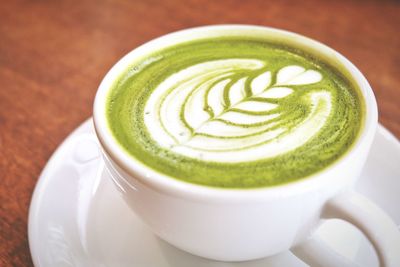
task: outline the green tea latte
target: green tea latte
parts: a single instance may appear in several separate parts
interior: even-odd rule
[[[357,138],[362,126],[364,108],[358,88],[333,66],[287,43],[276,43],[249,37],[219,37],[210,39],[200,39],[164,48],[133,62],[115,82],[108,95],[106,116],[110,130],[121,147],[134,158],[156,171],[176,179],[192,183],[222,188],[254,188],[278,185],[301,179],[324,169],[346,153]]]

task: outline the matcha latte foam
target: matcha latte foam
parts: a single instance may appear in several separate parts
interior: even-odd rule
[[[278,185],[301,179],[322,170],[346,153],[358,137],[362,125],[364,109],[359,90],[336,68],[289,43],[276,43],[255,38],[234,36],[195,40],[164,48],[131,63],[114,83],[107,97],[106,114],[108,125],[115,139],[126,152],[150,168],[173,178],[192,183],[216,187],[235,188],[252,188]]]

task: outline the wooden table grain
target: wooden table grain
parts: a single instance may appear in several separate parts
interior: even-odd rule
[[[245,1],[239,0],[199,1],[195,0],[145,1],[102,0],[98,1],[17,1],[2,1],[0,7],[0,266],[32,266],[27,237],[27,214],[32,193],[40,172],[59,143],[76,127],[87,118],[91,116],[93,99],[99,82],[113,63],[130,50],[151,39],[169,32],[200,25],[233,23],[265,25],[294,31],[318,40],[341,52],[358,66],[372,85],[377,98],[380,114],[379,121],[400,138],[400,1]]]

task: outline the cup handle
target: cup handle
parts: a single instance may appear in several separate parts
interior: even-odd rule
[[[353,191],[349,191],[340,194],[334,197],[327,202],[324,207],[321,218],[326,219],[341,219],[352,224],[362,231],[371,243],[377,253],[380,267],[400,267],[400,232],[395,224],[385,212],[370,200],[360,194]],[[292,249],[293,253],[304,261],[312,266],[351,266],[349,260],[335,256],[325,244],[316,237],[312,237],[310,240]]]

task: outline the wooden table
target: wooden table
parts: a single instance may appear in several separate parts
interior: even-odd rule
[[[0,210],[0,266],[32,266],[27,239],[27,218],[29,203],[35,184],[42,169],[57,146],[74,128],[91,115],[92,103],[97,87],[103,76],[116,60],[138,45],[163,34],[184,28],[208,24],[237,23],[265,25],[294,31],[316,39],[338,50],[358,66],[370,82],[376,95],[380,111],[380,122],[400,138],[400,1],[281,1],[277,2],[232,0],[222,1],[143,1],[99,1],[3,1],[0,5]]]

